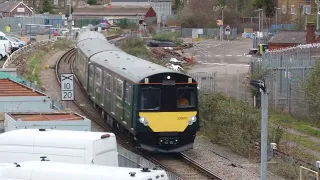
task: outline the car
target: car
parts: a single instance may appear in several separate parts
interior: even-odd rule
[[[26,44],[26,42],[24,42],[19,39],[15,37],[10,36],[6,36],[12,41],[18,43],[18,47],[20,48],[25,46]]]

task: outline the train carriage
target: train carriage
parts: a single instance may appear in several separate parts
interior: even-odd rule
[[[164,67],[130,55],[112,45],[108,45],[102,46],[102,39],[86,39],[77,44],[77,62],[74,63],[74,69],[84,69],[75,75],[82,77],[79,80],[86,90],[90,98],[101,110],[108,124],[115,126],[127,134],[135,138],[143,149],[150,151],[161,152],[180,152],[192,148],[196,133],[199,129],[197,89],[197,83],[194,79],[187,75],[173,71]],[[98,33],[96,32],[84,32],[87,33]]]

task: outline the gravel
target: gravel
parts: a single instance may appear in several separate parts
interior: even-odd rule
[[[184,153],[197,162],[203,165],[207,168],[217,173],[221,176],[228,180],[255,180],[259,179],[260,169],[260,164],[251,162],[247,159],[240,156],[221,146],[214,144],[204,137],[200,136],[197,136],[194,145],[194,149],[189,150]],[[282,180],[282,178],[275,175],[269,172],[268,173],[268,179],[273,180]]]

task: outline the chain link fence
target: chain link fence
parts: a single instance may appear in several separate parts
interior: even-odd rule
[[[304,115],[308,116],[309,112],[309,108],[308,104],[309,98],[303,90],[303,85],[302,83],[306,81],[308,74],[313,68],[316,63],[320,58],[320,44],[315,44],[311,45],[301,45],[297,47],[289,48],[275,51],[265,52],[262,58],[257,58],[253,59],[251,67],[251,74],[255,75],[259,75],[265,74],[265,78],[266,83],[269,93],[269,103],[273,108],[278,109],[284,110],[295,115],[303,116]]]

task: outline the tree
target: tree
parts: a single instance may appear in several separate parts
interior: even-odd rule
[[[52,13],[53,11],[53,9],[50,1],[48,0],[43,0],[42,9],[43,14],[45,12],[47,12]]]
[[[259,9],[260,8],[265,10],[265,13],[266,17],[270,18],[274,16],[275,12],[275,8],[274,8],[275,6],[273,2],[273,0],[254,0],[252,3],[253,8]]]
[[[97,2],[97,0],[89,0],[86,2],[90,5],[95,5]]]

